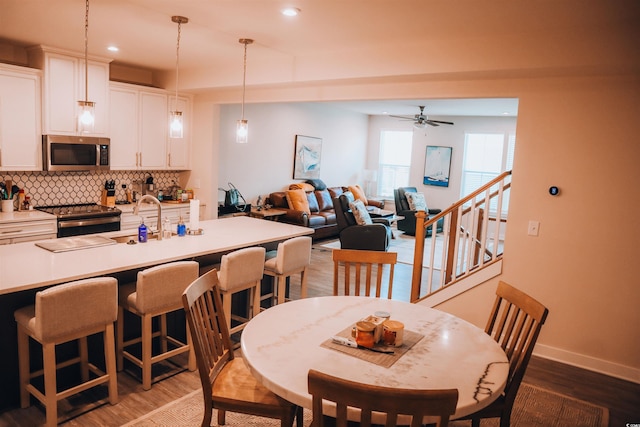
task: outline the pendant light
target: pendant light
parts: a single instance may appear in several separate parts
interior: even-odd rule
[[[248,143],[248,121],[244,117],[245,96],[246,88],[246,74],[247,52],[247,45],[252,43],[255,41],[252,39],[242,38],[238,41],[244,45],[244,61],[243,78],[242,101],[242,111],[241,120],[237,120],[236,139],[236,143]]]
[[[183,119],[183,113],[178,110],[178,86],[179,54],[181,30],[181,25],[188,23],[188,18],[181,16],[172,16],[171,21],[178,24],[177,44],[176,51],[176,70],[175,87],[174,110],[170,112],[169,134],[171,138],[183,138],[183,130],[184,126]]]
[[[88,101],[88,32],[89,0],[86,0],[85,15],[84,60],[85,64],[85,97],[83,101],[78,101],[78,116],[77,128],[79,133],[91,133],[94,131],[95,121],[95,102]]]

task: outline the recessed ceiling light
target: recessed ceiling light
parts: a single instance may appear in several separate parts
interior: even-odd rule
[[[283,9],[281,13],[286,16],[291,16],[289,17],[297,16],[300,12],[301,10],[297,8],[293,7],[289,7],[284,9]]]
[[[111,45],[107,47],[107,51],[108,50],[112,52],[118,52],[119,50],[119,48],[117,46]]]
[[[503,112],[502,115],[510,115],[510,112]]]

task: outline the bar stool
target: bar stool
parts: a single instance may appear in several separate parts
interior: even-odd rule
[[[107,383],[108,387],[109,401],[112,405],[118,402],[117,380],[113,322],[116,321],[118,284],[115,278],[105,278],[86,279],[55,286],[36,293],[35,304],[16,310],[14,314],[17,325],[21,408],[30,407],[30,395],[34,396],[45,406],[46,416],[46,426],[57,426],[57,402],[70,396],[101,384]],[[105,373],[88,361],[87,336],[99,333],[103,333],[104,343]],[[82,383],[58,392],[56,376],[58,368],[69,366],[80,363]],[[79,340],[79,356],[57,364],[55,352],[56,345],[74,340]],[[29,337],[42,345],[43,359],[43,370],[30,372]],[[44,375],[44,393],[31,383],[31,379]],[[94,374],[94,378],[90,379],[90,373]]]
[[[166,314],[175,311],[182,310],[181,296],[187,286],[197,278],[199,273],[199,264],[194,261],[178,261],[157,266],[138,272],[136,283],[128,283],[120,287],[117,327],[117,363],[118,371],[123,370],[123,363],[125,358],[142,369],[142,381],[144,390],[150,390],[152,381],[152,365],[188,351],[188,369],[192,371],[196,369],[195,355],[192,350],[191,335],[186,330],[186,343],[167,334]],[[141,318],[141,336],[124,341],[124,320],[125,310]],[[132,352],[125,350],[130,346],[140,343],[142,347],[140,358],[135,356]],[[152,345],[154,337],[160,337],[161,349],[159,354],[153,355]],[[154,317],[159,317],[159,331],[153,332],[153,321]],[[167,343],[171,343],[173,348],[169,351]]]
[[[300,292],[301,298],[306,298],[307,290],[307,268],[310,264],[312,238],[307,236],[302,236],[289,239],[283,242],[279,243],[276,251],[270,251],[267,255],[264,264],[264,275],[275,277],[274,284],[273,293],[264,296],[263,299],[268,298],[274,298],[274,292],[277,299],[278,304],[285,302],[286,286],[286,279],[295,274],[300,273],[301,292]]]
[[[260,313],[260,286],[263,275],[263,268],[266,250],[262,247],[251,247],[249,248],[241,249],[222,256],[218,277],[220,284],[220,290],[223,297],[223,310],[230,334],[233,334],[243,329],[250,318]],[[236,293],[247,289],[251,290],[250,295],[250,302],[248,306],[248,314],[247,318],[234,315],[233,319],[241,323],[231,328],[232,313],[231,315],[232,299],[232,295]]]

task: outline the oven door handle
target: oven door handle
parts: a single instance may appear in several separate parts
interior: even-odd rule
[[[58,228],[66,228],[88,226],[95,225],[108,224],[113,223],[120,222],[119,216],[114,216],[110,217],[103,217],[87,219],[71,220],[62,220],[58,221]]]

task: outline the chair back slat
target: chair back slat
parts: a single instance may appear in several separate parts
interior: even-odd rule
[[[396,426],[400,415],[408,416],[412,427],[422,426],[425,416],[431,416],[438,426],[446,426],[451,415],[455,413],[459,392],[455,389],[431,390],[424,390],[393,388],[358,383],[329,375],[312,369],[308,374],[308,390],[312,397],[312,404],[313,412],[312,427],[323,427],[323,400],[334,403],[336,408],[335,423],[336,427],[347,427],[349,408],[359,409],[360,415],[359,425],[363,427],[371,427],[373,420],[373,412],[382,414],[385,418],[384,425],[389,427]]]
[[[539,334],[548,314],[548,309],[528,295],[500,280],[496,293],[496,299],[486,327],[485,332],[495,339],[504,351],[509,361],[509,375],[504,393],[507,400],[513,401],[529,361]]]
[[[183,303],[190,329],[193,336],[193,344],[202,385],[205,393],[211,392],[212,381],[228,361],[234,358],[233,348],[222,308],[222,301],[220,293],[217,270],[213,269],[195,280],[185,291],[183,295]]]
[[[379,298],[381,294],[385,269],[388,265],[388,287],[387,298],[391,299],[395,264],[397,263],[397,253],[393,252],[339,249],[333,249],[332,256],[334,263],[334,295],[339,295],[340,273],[340,266],[343,266],[342,282],[343,294],[359,296],[362,294],[366,296],[372,296],[372,286],[375,286],[375,296]]]

